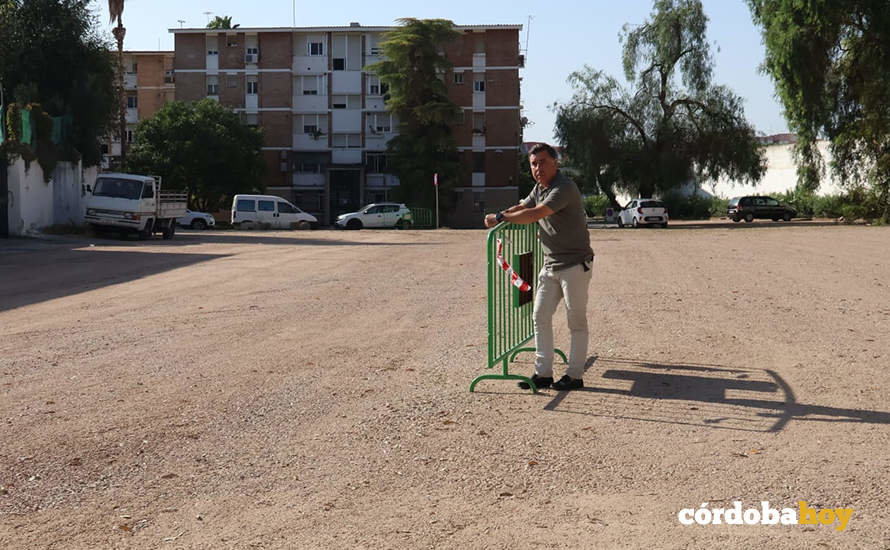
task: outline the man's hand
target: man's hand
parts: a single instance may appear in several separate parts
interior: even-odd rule
[[[487,228],[491,228],[496,226],[499,222],[497,222],[496,218],[496,214],[487,214],[484,219],[484,223]]]

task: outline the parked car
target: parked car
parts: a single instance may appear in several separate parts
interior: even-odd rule
[[[177,218],[177,224],[184,227],[203,230],[215,226],[215,219],[208,213],[192,211],[187,209],[185,216]]]
[[[271,195],[244,195],[240,194],[234,196],[231,214],[231,225],[242,228],[307,229],[317,227],[318,222],[316,217],[304,211],[282,198]]]
[[[618,215],[618,226],[623,227],[629,225],[636,227],[647,225],[659,225],[665,228],[668,226],[669,218],[667,209],[665,204],[658,200],[650,198],[640,198],[632,200]]]
[[[746,222],[750,222],[756,219],[771,219],[774,221],[781,219],[788,221],[797,216],[797,212],[791,207],[783,204],[771,197],[765,196],[744,196],[742,197],[735,197],[730,200],[727,212],[727,216],[735,222],[740,222],[743,218]]]
[[[413,216],[409,208],[404,204],[386,202],[388,203],[376,203],[368,205],[356,212],[339,215],[335,222],[336,228],[356,229],[382,227],[405,229],[413,227]]]

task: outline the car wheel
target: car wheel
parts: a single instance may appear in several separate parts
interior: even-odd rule
[[[665,222],[661,224],[661,227],[666,229],[668,226],[668,222]]]
[[[296,227],[297,229],[302,230],[306,230],[310,229],[311,225],[309,221],[304,220],[300,220],[302,221],[297,222]]]
[[[623,228],[624,226],[624,224],[621,218],[622,217],[619,217],[617,223],[619,228]]]
[[[785,212],[783,216],[783,220],[787,222],[791,221],[792,217],[791,213],[789,212]]]
[[[744,218],[746,223],[749,223],[753,221],[754,217],[752,213],[747,213]]]
[[[175,220],[170,220],[167,226],[163,230],[162,235],[164,240],[168,240],[172,239],[175,234],[175,229],[176,225]]]
[[[632,224],[634,228],[639,228],[639,223],[637,217],[633,218]]]
[[[741,220],[741,218],[737,216],[735,216],[731,218],[734,223],[739,223]]]
[[[205,220],[201,219],[195,219],[191,222],[190,227],[193,229],[199,230],[203,230],[207,228],[207,223]]]
[[[411,229],[413,224],[409,221],[403,220],[399,220],[396,225],[396,228],[401,230],[402,229]]]
[[[771,218],[773,222],[778,222],[780,218],[776,217],[773,217]]]
[[[347,229],[356,230],[360,230],[363,226],[362,222],[360,220],[353,218],[353,219],[349,220],[346,225]]]

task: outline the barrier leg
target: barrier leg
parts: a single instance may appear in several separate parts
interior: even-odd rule
[[[468,391],[474,392],[475,387],[481,380],[515,380],[527,382],[532,393],[537,393],[537,388],[533,381],[529,377],[508,373],[508,360],[504,357],[502,374],[494,374],[482,375],[473,380]]]

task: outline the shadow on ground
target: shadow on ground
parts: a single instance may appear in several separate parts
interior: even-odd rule
[[[110,285],[126,282],[170,270],[228,256],[227,255],[126,251],[56,245],[38,250],[15,254],[0,254],[0,312],[66,296],[77,294]]]
[[[779,432],[791,421],[890,424],[890,412],[840,408],[798,403],[792,389],[782,377],[772,370],[728,367],[719,365],[653,362],[643,360],[608,357],[590,357],[584,369],[591,369],[585,377],[585,389],[568,392],[549,392],[555,395],[544,408],[549,411],[736,430],[764,432]],[[590,376],[595,372],[600,373],[599,377]]]

